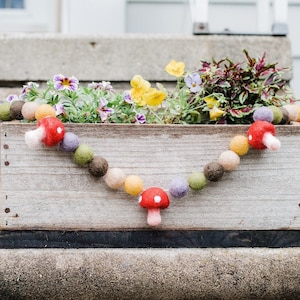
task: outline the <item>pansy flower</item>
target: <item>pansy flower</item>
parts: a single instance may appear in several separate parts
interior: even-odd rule
[[[11,94],[7,96],[6,101],[11,102],[15,100],[18,100],[18,96],[14,94]]]
[[[78,84],[79,82],[77,78],[73,76],[69,77],[66,77],[61,74],[60,74],[53,76],[54,88],[57,90],[65,90],[65,89],[69,90],[74,91],[78,88]]]
[[[148,81],[144,80],[142,76],[138,75],[135,75],[130,82],[132,89],[130,90],[131,98],[133,101],[142,106],[146,104],[144,100],[142,98],[145,93],[150,89],[151,85]]]
[[[171,60],[169,64],[165,67],[166,72],[173,76],[178,77],[182,76],[184,74],[185,64],[182,62],[178,62],[174,60]]]
[[[31,91],[38,88],[39,86],[39,84],[34,82],[29,82],[25,85],[23,85],[23,87],[20,97],[21,99],[25,99],[26,95]]]
[[[140,124],[144,124],[146,123],[146,119],[145,115],[140,113],[136,113],[135,120],[135,122]]]
[[[185,76],[184,80],[187,86],[190,90],[192,93],[196,93],[200,91],[201,89],[201,85],[202,81],[200,75],[198,73],[194,73]]]
[[[157,106],[162,103],[165,98],[166,98],[167,94],[164,92],[160,90],[158,90],[154,88],[151,88],[147,91],[148,92],[144,94],[142,98],[145,103],[150,106]]]
[[[65,115],[66,111],[65,113],[65,108],[63,104],[62,103],[58,103],[53,106],[53,107],[56,113],[56,116],[61,115]]]
[[[123,96],[124,101],[128,104],[132,104],[134,103],[132,99],[131,100],[131,95],[130,91],[126,90],[128,91],[124,91]]]
[[[107,120],[108,116],[114,112],[115,111],[111,108],[107,107],[108,101],[103,97],[101,97],[100,100],[100,104],[98,108],[97,107],[97,112],[99,113],[101,121],[104,122]]]

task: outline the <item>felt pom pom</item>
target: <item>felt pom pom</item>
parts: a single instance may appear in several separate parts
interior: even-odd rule
[[[169,189],[169,192],[171,196],[178,199],[183,197],[188,194],[189,189],[189,185],[187,181],[183,178],[176,178],[171,181]]]
[[[282,120],[283,116],[283,114],[280,108],[276,106],[269,106],[270,110],[271,109],[273,113],[273,119],[272,123],[275,124],[280,124]]]
[[[38,125],[38,127],[44,127],[45,131],[45,135],[42,141],[46,146],[51,147],[56,145],[60,143],[62,140],[64,136],[65,131],[63,123],[58,119],[59,118],[48,116],[50,117],[45,117],[39,120]]]
[[[25,102],[22,108],[21,112],[25,120],[33,121],[37,118],[35,118],[36,109],[41,105],[36,102]]]
[[[23,100],[14,100],[16,101],[12,101],[10,107],[10,114],[12,119],[15,120],[22,120],[23,118],[22,112],[22,108],[25,103]]]
[[[66,132],[62,140],[59,145],[59,149],[63,151],[70,152],[74,152],[77,148],[79,145],[79,139],[77,135],[71,132]]]
[[[246,136],[240,135],[238,135],[232,138],[229,146],[230,150],[236,153],[237,155],[242,156],[246,155],[248,153],[249,149],[249,144],[248,139]]]
[[[0,104],[0,120],[5,121],[7,121],[11,120],[10,109],[10,104],[9,102],[5,102],[5,103]]]
[[[255,121],[260,120],[270,122],[274,121],[273,120],[273,113],[271,109],[263,106],[256,109],[253,114],[253,120]]]
[[[74,154],[73,158],[75,162],[76,163],[80,165],[85,165],[89,163],[93,159],[94,155],[93,149],[88,145],[86,144],[80,144],[75,151]]]
[[[222,165],[220,163],[216,162],[212,162],[205,165],[204,170],[204,174],[207,179],[214,182],[218,181],[222,178],[224,173],[224,169]]]
[[[133,175],[127,176],[124,182],[124,191],[130,195],[135,196],[139,195],[142,191],[143,189],[143,185],[144,185],[142,180],[139,176]]]
[[[108,162],[103,158],[99,156],[95,156],[92,161],[91,160],[88,164],[88,170],[90,174],[96,177],[101,177],[105,175],[108,169]]]
[[[280,123],[281,124],[288,124],[289,122],[289,113],[287,109],[283,107],[279,107],[280,111],[281,110],[283,117],[282,115],[282,119]]]
[[[223,152],[222,152],[219,158],[219,161],[218,161],[223,167],[226,171],[231,171],[235,169],[240,163],[240,157],[234,152],[230,150],[228,150]]]
[[[249,127],[248,132],[248,139],[250,144],[253,148],[261,150],[267,148],[271,150],[276,150],[280,148],[280,141],[274,137],[275,135],[275,129],[274,125],[268,122],[262,121],[256,121]]]
[[[191,174],[190,174],[188,178],[188,183],[191,189],[197,191],[202,189],[206,186],[207,182],[207,180],[203,172],[195,172]]]
[[[282,107],[284,108],[288,111],[289,117],[289,121],[297,121],[298,117],[298,111],[295,104],[287,104]]]
[[[38,106],[35,111],[35,119],[39,121],[40,120],[45,117],[49,116],[56,117],[56,113],[55,110],[51,105],[47,104],[42,104]]]
[[[126,176],[123,170],[119,168],[109,168],[105,176],[104,175],[104,180],[107,185],[108,186],[113,189],[117,189],[123,186],[124,182],[125,182]]]

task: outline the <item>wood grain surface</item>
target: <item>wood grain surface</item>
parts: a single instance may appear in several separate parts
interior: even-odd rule
[[[30,150],[24,142],[25,131],[35,129],[36,125],[10,122],[2,122],[1,127],[1,181],[0,222],[2,230],[117,230],[146,229],[150,228],[146,222],[146,210],[138,206],[138,198],[127,195],[122,189],[115,191],[108,188],[103,180],[92,177],[88,172],[87,168],[76,165],[72,160],[72,154],[58,151],[56,147]],[[162,222],[157,229],[200,230],[259,230],[282,229],[287,230],[300,229],[300,126],[277,126],[277,136],[283,145],[278,152],[251,150],[246,156],[242,157],[240,166],[234,171],[225,173],[221,181],[211,182],[202,190],[198,192],[190,191],[186,197],[178,200],[171,198],[171,206],[162,212]],[[228,149],[231,138],[238,134],[246,134],[248,126],[200,125],[195,126],[161,125],[74,124],[66,124],[66,131],[73,132],[79,136],[81,143],[86,143],[93,147],[95,154],[107,159],[110,167],[122,167],[127,175],[134,174],[142,177],[145,187],[158,186],[167,190],[171,180],[179,176],[186,176],[195,171],[201,171],[207,163],[217,160],[221,152]]]

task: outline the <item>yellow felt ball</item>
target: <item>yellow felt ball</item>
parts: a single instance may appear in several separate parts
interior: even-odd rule
[[[236,135],[238,136],[233,137],[231,141],[229,146],[230,150],[231,150],[240,156],[242,156],[248,153],[249,149],[249,144],[248,139],[246,136],[240,135]]]
[[[42,104],[38,106],[35,111],[35,117],[38,121],[43,118],[49,116],[56,117],[56,113],[54,108],[51,105],[47,104]]]
[[[142,192],[143,188],[143,183],[142,179],[138,176],[134,175],[129,175],[131,176],[126,177],[124,184],[124,188],[125,192],[129,194],[129,195],[136,196],[140,194]]]
[[[111,188],[113,189],[117,189],[123,186],[124,182],[125,182],[126,176],[123,170],[119,168],[109,168],[107,172],[104,177],[104,180],[107,185]]]

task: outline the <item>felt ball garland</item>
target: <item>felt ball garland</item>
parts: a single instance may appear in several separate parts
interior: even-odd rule
[[[175,199],[180,199],[187,195],[190,189],[194,191],[202,190],[206,186],[209,181],[216,182],[222,179],[224,173],[232,171],[238,167],[240,163],[240,158],[248,153],[250,146],[258,150],[269,149],[273,151],[280,149],[280,142],[275,136],[275,127],[271,122],[278,124],[282,124],[291,120],[298,118],[299,111],[292,105],[280,108],[274,107],[263,107],[259,108],[255,111],[253,117],[255,122],[250,125],[246,136],[242,135],[237,135],[232,138],[229,144],[229,149],[222,152],[217,160],[206,164],[203,169],[203,172],[196,172],[192,173],[186,178],[179,177],[172,180],[167,191],[159,187],[152,187],[145,189],[143,181],[140,177],[134,174],[127,176],[121,168],[110,168],[108,163],[104,157],[94,155],[93,149],[87,144],[81,143],[77,135],[71,132],[65,132],[64,126],[60,120],[53,115],[53,108],[49,105],[37,105],[32,102],[26,102],[24,103],[16,103],[13,108],[14,112],[12,113],[8,104],[1,105],[0,110],[0,119],[5,120],[10,120],[12,115],[18,118],[23,117],[29,120],[37,120],[37,129],[25,132],[25,142],[31,148],[36,148],[43,144],[48,147],[58,146],[58,150],[69,152],[73,154],[73,159],[76,164],[87,167],[90,174],[96,177],[103,177],[105,183],[111,189],[118,189],[123,188],[126,193],[135,197],[139,197],[139,205],[148,210],[147,223],[151,226],[158,226],[161,222],[160,210],[165,209],[169,206],[170,202],[169,196]]]

